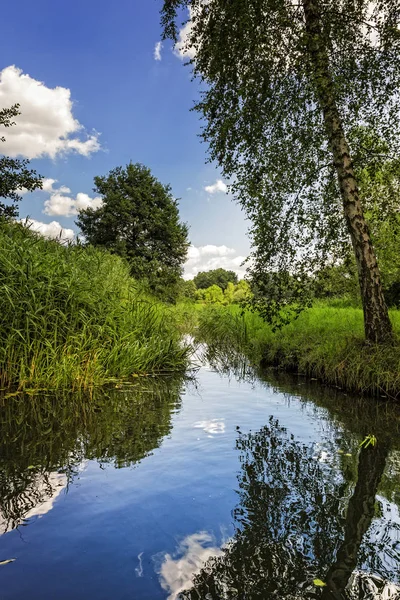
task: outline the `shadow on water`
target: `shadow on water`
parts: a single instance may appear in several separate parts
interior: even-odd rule
[[[329,410],[334,441],[331,458],[324,452],[315,457],[315,447],[300,443],[271,415],[268,424],[257,431],[244,434],[239,431],[236,446],[240,454],[238,502],[233,512],[236,532],[216,556],[211,557],[194,577],[192,586],[176,596],[181,600],[259,600],[269,598],[281,598],[286,600],[322,598],[326,600],[400,600],[400,521],[398,517],[400,472],[399,451],[399,410],[397,405],[356,399],[334,390],[318,387],[298,378],[258,373],[257,380],[263,379],[290,399],[294,397]],[[255,372],[239,357],[226,359],[209,354],[208,359],[215,371],[251,381]],[[343,434],[345,430],[361,439],[369,432],[377,433],[378,442],[361,448]],[[395,508],[397,520],[379,520],[390,505]],[[347,451],[337,450],[338,445],[347,446]],[[376,517],[378,526],[372,526]]]
[[[137,386],[114,388],[90,398],[78,395],[19,397],[2,399],[0,407],[0,534],[19,526],[25,519],[43,514],[49,510],[62,489],[68,486],[87,460],[95,459],[102,465],[109,463],[118,468],[133,466],[151,453],[171,431],[171,417],[173,412],[179,410],[183,379],[142,379]]]

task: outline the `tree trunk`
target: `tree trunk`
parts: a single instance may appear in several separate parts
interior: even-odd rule
[[[346,597],[345,590],[351,575],[357,565],[358,554],[363,538],[373,519],[375,510],[375,499],[380,481],[384,471],[389,449],[385,444],[379,444],[375,447],[371,446],[360,450],[357,481],[354,492],[349,502],[347,511],[344,540],[337,553],[336,560],[326,575],[325,580],[327,584],[322,597],[327,600],[341,600]]]
[[[369,342],[380,343],[390,340],[393,333],[383,293],[377,260],[361,205],[360,197],[349,147],[335,98],[333,77],[331,73],[326,43],[321,25],[322,21],[317,0],[303,0],[306,34],[306,42],[310,58],[310,64],[319,103],[323,113],[325,126],[338,178],[343,205],[344,215],[351,238],[357,265],[364,315],[364,325],[366,338]]]

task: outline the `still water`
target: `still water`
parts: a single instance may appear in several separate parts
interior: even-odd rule
[[[379,403],[357,399],[301,379],[241,378],[205,367],[199,371],[196,382],[141,380],[135,387],[118,387],[90,401],[79,398],[8,398],[0,408],[0,561],[11,561],[0,564],[0,600],[87,600],[269,599],[358,598],[400,599],[400,411],[382,399]],[[359,443],[368,434],[375,434],[378,443],[361,449]]]

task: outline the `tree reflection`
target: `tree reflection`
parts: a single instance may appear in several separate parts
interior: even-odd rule
[[[1,407],[0,436],[0,534],[19,525],[24,518],[33,514],[40,514],[39,505],[51,507],[51,502],[61,486],[65,487],[79,470],[83,460],[96,459],[102,464],[111,463],[117,468],[127,467],[136,464],[160,445],[163,439],[171,431],[171,413],[178,408],[183,384],[181,379],[143,380],[135,387],[113,389],[90,398],[76,395],[17,398],[7,398]]]
[[[324,463],[315,456],[313,448],[298,443],[272,416],[268,425],[257,432],[238,436],[237,447],[241,454],[241,472],[239,478],[239,503],[234,512],[236,531],[232,540],[226,545],[223,555],[211,559],[194,579],[194,587],[180,594],[179,598],[189,600],[199,599],[204,600],[236,599],[257,600],[272,598],[281,598],[287,600],[321,598],[349,598],[345,589],[352,573],[357,565],[357,556],[360,545],[374,515],[376,493],[385,465],[388,449],[385,445],[360,450],[357,483],[352,494],[352,485],[341,476],[338,461],[333,457],[331,463]],[[314,586],[313,579],[320,579],[327,583],[327,587],[319,588]]]

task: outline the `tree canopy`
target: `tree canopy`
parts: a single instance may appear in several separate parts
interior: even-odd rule
[[[196,108],[204,118],[203,137],[210,147],[210,159],[218,162],[224,175],[232,181],[232,190],[252,223],[253,259],[252,274],[262,292],[262,282],[292,274],[300,282],[331,259],[340,260],[344,248],[351,243],[356,261],[363,305],[366,337],[371,341],[383,341],[391,337],[391,327],[383,294],[378,266],[363,208],[357,161],[361,160],[359,129],[364,127],[385,143],[387,152],[394,156],[400,156],[399,114],[400,56],[399,10],[397,0],[382,0],[378,2],[343,0],[303,0],[297,3],[286,0],[212,0],[164,0],[162,14],[163,35],[177,40],[179,8],[189,7],[191,21],[184,45],[193,57],[190,61],[195,75],[205,84]],[[381,150],[373,145],[367,157],[372,161]],[[279,312],[279,302],[274,298],[275,314]]]
[[[230,270],[226,270],[222,268],[218,268],[213,270],[199,272],[193,279],[197,289],[205,289],[215,285],[219,286],[223,291],[226,289],[229,282],[236,284],[238,283],[238,278],[235,272]]]
[[[4,155],[0,157],[0,198],[11,200],[11,205],[0,201],[0,216],[14,218],[18,216],[18,209],[17,204],[21,199],[21,190],[31,191],[42,188],[42,177],[33,170],[27,168],[30,161],[26,159],[21,159],[11,158]],[[15,104],[10,108],[6,108],[0,109],[0,126],[8,128],[16,124],[12,119],[20,114],[19,105]],[[1,136],[0,141],[5,143],[5,137]]]
[[[188,226],[179,220],[178,202],[172,195],[170,186],[160,183],[152,174],[150,169],[138,163],[134,164],[130,163],[125,167],[118,167],[110,171],[107,176],[95,176],[95,192],[101,195],[103,202],[101,207],[97,209],[88,208],[79,212],[77,223],[89,244],[102,247],[125,258],[129,261],[132,276],[147,280],[152,291],[160,295],[173,296],[173,291],[182,273],[182,267],[186,257],[188,245]]]

